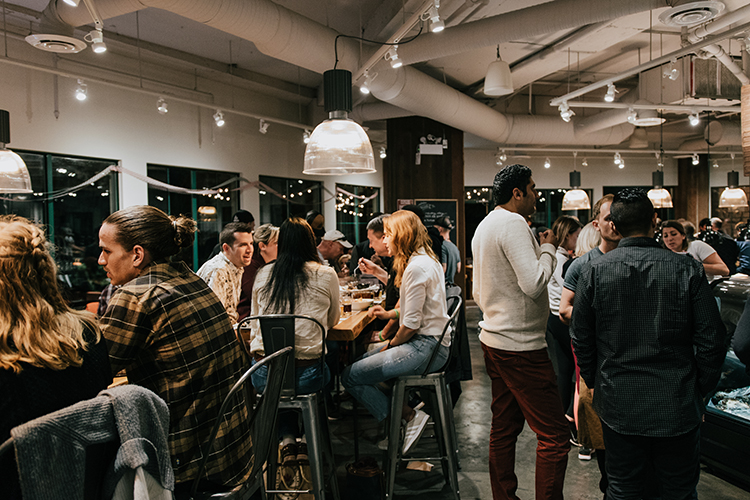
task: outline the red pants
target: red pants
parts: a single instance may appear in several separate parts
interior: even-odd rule
[[[538,437],[535,478],[537,500],[555,500],[563,498],[563,485],[570,447],[568,426],[561,407],[552,364],[545,349],[533,351],[517,352],[495,349],[482,344],[487,372],[492,382],[492,424],[490,437],[489,466],[494,500],[518,500],[516,493],[518,482],[514,472],[517,435],[521,433],[525,420]]]

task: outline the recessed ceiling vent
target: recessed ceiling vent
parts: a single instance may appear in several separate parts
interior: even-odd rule
[[[683,26],[688,27],[704,23],[716,17],[722,13],[726,6],[722,2],[714,1],[688,1],[686,2],[680,2],[675,6],[659,15],[659,19],[664,25],[679,27]]]
[[[36,48],[44,51],[58,53],[77,53],[85,49],[88,45],[83,41],[69,36],[54,34],[38,34],[26,36],[25,40],[30,44]]]

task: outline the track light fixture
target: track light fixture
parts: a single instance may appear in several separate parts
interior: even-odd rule
[[[77,7],[79,5],[80,1],[81,0],[64,0],[64,4],[65,3],[73,7]]]
[[[386,148],[383,146],[382,145],[379,149],[379,155],[381,159],[385,159],[387,157]]]
[[[91,44],[92,50],[96,53],[101,53],[106,52],[107,48],[103,40],[103,33],[101,28],[97,28],[89,32],[90,33],[83,38]]]
[[[387,52],[384,57],[386,61],[390,62],[391,67],[395,69],[402,67],[403,63],[398,56],[397,49],[398,45],[393,45]]]
[[[614,155],[614,163],[615,165],[619,165],[622,163],[622,159],[620,153],[618,152],[617,151]]]
[[[712,164],[712,167],[715,168],[719,168],[719,165],[717,160],[715,158]]]
[[[495,160],[497,165],[499,166],[503,164],[507,159],[507,156],[504,149],[502,149],[502,151],[499,147],[498,150],[495,155]]]
[[[549,158],[548,156],[545,160],[544,164],[544,168],[547,169],[549,169],[551,167],[551,163]]]
[[[585,158],[584,158],[581,164],[582,167],[587,167],[588,165],[587,159]]]
[[[699,156],[697,153],[693,153],[692,158],[692,165],[698,165],[699,163]]]
[[[305,129],[303,133],[303,140],[304,144],[309,144],[310,140],[311,131],[307,129]]]
[[[224,126],[225,122],[223,112],[217,109],[217,110],[213,116],[216,126],[220,127]]]
[[[669,65],[664,67],[663,74],[663,78],[668,78],[673,81],[677,80],[679,76],[679,70],[675,66],[677,62],[676,58],[670,61]]]
[[[263,119],[259,119],[259,131],[261,134],[265,134],[268,132],[268,128],[270,124]]]
[[[567,101],[563,101],[558,107],[561,117],[565,123],[570,122],[571,118],[575,115],[574,111],[569,108]]]
[[[619,170],[620,169],[624,169],[625,167],[625,163],[623,159],[618,165]]]
[[[636,124],[635,123],[638,117],[637,113],[633,108],[629,108],[628,110],[627,117],[627,121],[632,124]]]
[[[168,105],[166,101],[163,97],[159,97],[157,101],[157,109],[158,113],[163,115],[167,113],[168,111]]]
[[[82,79],[77,79],[78,85],[75,91],[75,96],[77,100],[82,101],[86,100],[87,98],[87,86],[83,81]]]
[[[428,12],[425,14],[430,21],[430,31],[433,33],[437,33],[443,31],[445,27],[445,23],[440,18],[438,9],[440,5],[440,0],[435,0],[433,6],[429,8]]]
[[[370,78],[369,71],[365,69],[364,76],[365,80],[363,84],[360,87],[360,92],[363,94],[370,94],[370,90],[369,88],[371,80]]]
[[[698,112],[694,111],[689,115],[688,119],[691,126],[697,126],[700,122],[700,118]]]
[[[604,101],[609,102],[613,102],[615,99],[615,93],[617,93],[617,91],[614,84],[610,82],[607,86],[607,91],[604,97]]]

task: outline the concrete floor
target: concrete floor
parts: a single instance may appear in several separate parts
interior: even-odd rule
[[[488,440],[491,416],[489,405],[491,394],[490,381],[486,374],[480,344],[476,335],[479,309],[470,301],[467,306],[467,323],[472,354],[473,380],[461,383],[463,391],[454,410],[459,446],[461,469],[459,473],[460,497],[464,500],[476,499],[487,500],[492,499],[488,468]],[[438,464],[431,472],[411,471],[402,471],[397,474],[395,498],[409,498],[413,500],[431,500],[454,499],[453,494],[446,485]],[[595,459],[584,461],[578,460],[578,449],[574,447],[570,453],[564,489],[565,497],[570,499],[591,500],[603,498],[598,486],[600,475]],[[345,464],[353,461],[353,428],[350,417],[330,422],[338,468],[337,472],[343,500],[361,498],[357,492],[347,492]],[[523,500],[534,499],[534,473],[536,438],[527,425],[519,438],[517,446],[517,459],[515,471],[519,479],[518,496]],[[750,500],[750,488],[734,484],[715,475],[703,466],[697,494],[701,500],[719,499],[726,500]],[[384,453],[375,446],[383,431],[372,418],[362,413],[359,419],[360,455],[374,456],[382,467]],[[431,430],[429,426],[418,446],[429,452]]]

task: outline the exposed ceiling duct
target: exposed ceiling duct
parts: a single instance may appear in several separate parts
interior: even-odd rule
[[[704,129],[704,137],[700,139],[689,140],[684,142],[680,145],[679,149],[685,151],[697,151],[708,150],[708,142],[711,147],[732,146],[741,146],[742,138],[740,124],[736,122],[716,121],[711,121]]]

